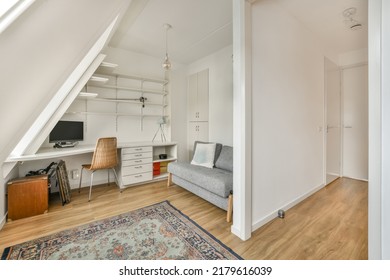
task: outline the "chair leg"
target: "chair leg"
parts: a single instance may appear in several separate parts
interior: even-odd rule
[[[84,169],[82,166],[80,174],[79,186],[79,188],[78,192],[80,193],[82,180],[83,169]]]
[[[91,174],[90,188],[89,193],[89,201],[88,199],[89,203],[91,199],[92,186],[93,182],[93,176],[95,171],[94,170]]]
[[[107,169],[108,175],[108,181],[107,185],[111,184],[110,183],[110,171],[111,170]]]
[[[115,168],[112,168],[115,178],[117,184],[120,189],[122,189],[120,184],[118,178]]]

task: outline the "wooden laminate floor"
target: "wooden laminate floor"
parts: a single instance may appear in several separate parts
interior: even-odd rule
[[[80,194],[76,191],[72,192],[72,202],[62,207],[57,196],[51,199],[48,213],[28,218],[7,222],[0,232],[0,252],[9,246],[93,221],[129,211],[165,200],[169,200],[173,205],[199,224],[245,259],[277,259],[281,260],[294,259],[302,260],[307,259],[368,259],[368,192],[367,183],[345,178],[341,178],[322,189],[299,204],[287,211],[284,219],[276,218],[261,228],[253,232],[251,239],[244,242],[230,232],[231,225],[225,221],[226,212],[179,187],[175,186],[167,188],[165,181],[125,189],[121,194],[114,184],[93,187],[92,201],[88,203],[88,188],[83,189]]]

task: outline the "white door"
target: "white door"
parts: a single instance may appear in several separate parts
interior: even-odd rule
[[[338,66],[327,59],[325,59],[325,66],[326,74],[325,78],[326,98],[326,119],[327,121],[325,130],[326,134],[326,184],[328,184],[340,177],[341,161],[341,86],[340,82],[341,78],[340,70]]]
[[[345,69],[343,71],[343,111],[344,115],[343,142],[343,176],[363,180],[368,180],[368,69],[367,65]]]

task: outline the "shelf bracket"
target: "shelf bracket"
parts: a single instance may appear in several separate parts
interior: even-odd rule
[[[142,96],[139,98],[139,100],[142,104],[142,108],[146,107],[145,106],[145,101],[148,99]]]

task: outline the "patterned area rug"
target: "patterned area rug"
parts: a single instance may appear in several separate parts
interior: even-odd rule
[[[241,259],[239,256],[194,222],[171,205],[167,200],[160,203],[116,216],[30,241],[7,248],[3,252],[2,259],[17,260],[27,259],[42,260],[54,259],[59,260],[79,260],[83,259],[90,260],[159,260],[168,259],[189,260],[196,259],[200,260]]]

